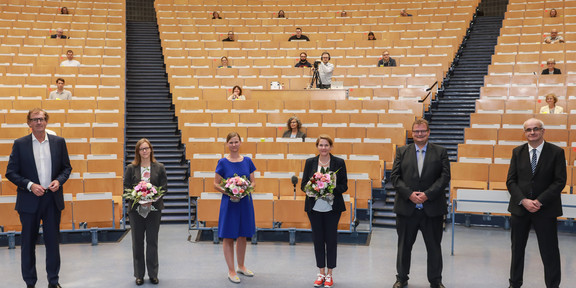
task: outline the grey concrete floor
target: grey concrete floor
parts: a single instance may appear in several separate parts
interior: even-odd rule
[[[257,274],[252,278],[241,277],[242,283],[238,285],[228,281],[226,275],[227,271],[222,252],[222,246],[206,242],[199,243],[188,241],[189,235],[194,239],[196,232],[188,230],[186,225],[162,225],[160,232],[160,284],[156,286],[147,281],[142,287],[198,287],[206,288],[219,287],[313,287],[316,271],[312,245],[307,243],[291,246],[286,243],[262,243],[248,246],[246,265]],[[444,270],[444,284],[450,288],[487,287],[507,287],[510,256],[510,232],[497,228],[474,228],[456,227],[456,250],[454,256],[450,256],[451,230],[447,230],[443,238]],[[121,242],[101,244],[97,246],[86,244],[69,244],[61,246],[62,262],[60,282],[64,288],[115,287],[135,287],[132,269],[130,233]],[[391,287],[395,280],[396,230],[379,228],[374,230],[369,246],[339,245],[338,265],[334,273],[335,287]],[[20,271],[20,247],[12,250],[2,247],[0,253],[1,287],[25,287]],[[576,255],[574,246],[576,235],[560,233],[560,248],[562,256],[562,287],[576,287]],[[535,236],[532,232],[527,249],[524,288],[544,287],[543,270]],[[413,254],[410,288],[420,288],[429,287],[426,278],[426,256],[423,241],[419,235]],[[37,251],[39,281],[36,287],[46,287],[43,246],[38,246]]]

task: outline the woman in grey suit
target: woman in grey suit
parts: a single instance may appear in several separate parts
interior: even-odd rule
[[[151,283],[155,284],[159,284],[158,273],[158,238],[161,216],[161,211],[164,207],[162,197],[157,202],[142,205],[137,203],[135,205],[130,201],[128,205],[132,239],[134,274],[136,285],[142,285],[144,282],[144,276],[147,268]],[[133,162],[127,166],[124,175],[124,189],[133,189],[139,182],[144,181],[148,182],[155,186],[161,187],[167,192],[167,177],[164,165],[156,161],[151,143],[145,138],[143,138],[136,143],[135,150],[135,158]],[[144,252],[144,240],[146,237],[146,258]]]
[[[288,119],[287,124],[287,129],[283,134],[282,138],[301,138],[304,142],[304,138],[306,138],[306,134],[305,133],[301,131],[302,124],[300,120],[295,116],[293,116]]]

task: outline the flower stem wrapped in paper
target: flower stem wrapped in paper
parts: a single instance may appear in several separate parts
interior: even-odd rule
[[[152,185],[152,184],[145,181],[141,181],[132,189],[125,189],[125,193],[123,194],[123,198],[129,200],[133,201],[132,208],[137,204],[135,203],[143,204],[147,204],[156,202],[159,199],[164,195],[165,191],[162,187],[157,187]]]
[[[224,189],[224,193],[229,196],[232,202],[239,202],[243,198],[247,196],[255,189],[251,186],[251,182],[244,176],[241,177],[234,173],[234,176],[227,179],[222,179],[220,186]]]
[[[334,199],[333,191],[336,186],[336,174],[339,170],[332,172],[322,167],[320,171],[313,174],[313,175],[308,182],[305,187],[305,192],[308,197],[313,197],[317,200],[319,199],[323,199],[330,202]]]

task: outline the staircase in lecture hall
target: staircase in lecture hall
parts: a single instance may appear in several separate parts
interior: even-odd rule
[[[166,166],[168,181],[168,193],[164,197],[165,208],[162,217],[162,223],[188,223],[188,165],[185,159],[185,149],[182,143],[175,115],[165,69],[157,24],[153,22],[142,22],[128,21],[127,26],[127,34],[126,113],[126,165],[134,159],[134,151],[136,142],[142,138],[148,138],[154,147],[154,157]]]

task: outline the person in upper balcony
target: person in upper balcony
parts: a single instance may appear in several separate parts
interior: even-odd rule
[[[234,37],[234,33],[233,31],[229,31],[227,35],[229,36],[221,41],[225,42],[233,42],[235,41]]]
[[[294,116],[293,116],[288,119],[287,124],[287,129],[283,134],[282,138],[298,138],[303,140],[307,137],[305,133],[301,131],[302,125],[302,124],[298,117]]]
[[[222,19],[222,18],[217,11],[214,11],[212,14],[212,19]]]
[[[368,40],[377,40],[374,33],[373,32],[369,32],[368,35]]]
[[[552,8],[549,13],[549,17],[553,18],[557,17],[557,10],[553,8]]]
[[[60,10],[61,13],[59,14],[69,14],[69,11],[67,7],[62,7]]]
[[[543,75],[556,74],[562,74],[560,69],[559,68],[555,68],[555,59],[553,58],[549,58],[547,61],[547,68],[543,70],[541,74]]]
[[[303,52],[301,52],[300,55],[300,61],[294,66],[297,68],[311,68],[312,66],[312,65],[307,59],[307,53]]]
[[[285,15],[285,14],[284,10],[279,10],[279,12],[277,14],[277,18],[286,18]]]
[[[546,103],[548,104],[540,108],[540,114],[562,114],[564,113],[563,109],[564,108],[555,104],[559,101],[557,97],[554,93],[550,93],[546,95]]]
[[[224,57],[221,57],[221,65],[217,67],[220,68],[231,68],[233,67],[229,65],[228,58],[226,56],[222,56]]]
[[[558,35],[558,33],[557,29],[552,29],[550,33],[550,36],[547,36],[544,41],[545,44],[564,43],[565,43],[565,41],[562,36]]]
[[[412,14],[408,14],[406,10],[407,9],[402,9],[400,13],[400,16],[404,17],[408,17],[413,16]]]
[[[74,59],[74,54],[72,50],[68,50],[67,53],[67,60],[65,60],[59,65],[62,67],[78,67],[81,65],[80,62]]]
[[[382,57],[379,61],[378,63],[378,67],[394,67],[398,64],[396,64],[396,60],[390,57],[389,52],[387,50],[383,52]]]
[[[240,86],[236,85],[237,86],[234,86],[232,90],[233,94],[228,97],[227,100],[233,101],[240,100],[246,100],[246,97],[242,94],[242,90]]]
[[[62,28],[58,28],[57,31],[57,33],[50,36],[52,37],[49,38],[58,39],[65,39],[69,38],[67,36],[63,34],[63,30]]]
[[[296,28],[296,34],[292,36],[287,40],[290,41],[310,41],[310,40],[307,36],[302,34],[302,29],[300,28]]]

